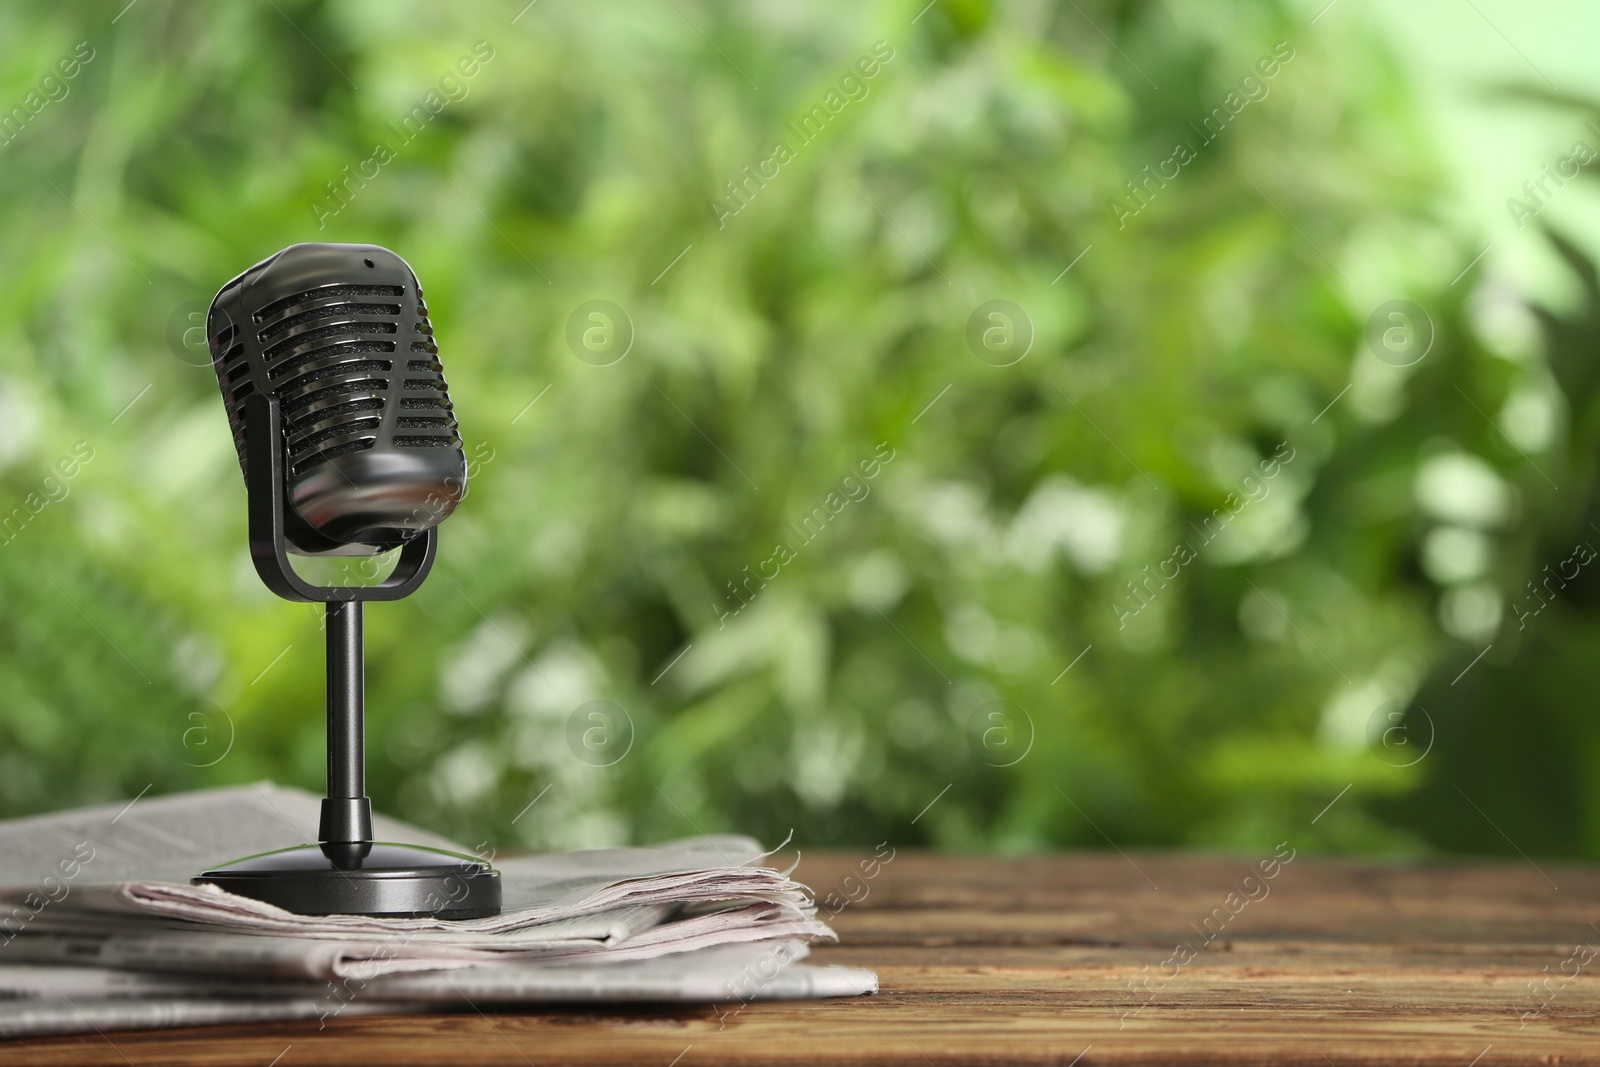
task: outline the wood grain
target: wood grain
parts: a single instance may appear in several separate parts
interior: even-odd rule
[[[850,1000],[696,1007],[645,1007],[415,1015],[299,1023],[115,1034],[0,1043],[3,1065],[156,1064],[277,1065],[556,1064],[889,1064],[1430,1064],[1484,1067],[1517,1063],[1600,1064],[1600,957],[1579,966],[1574,948],[1600,952],[1600,870],[1542,863],[1377,866],[1296,858],[1269,880],[1243,881],[1262,857],[1069,855],[1007,860],[900,853],[868,881],[854,854],[807,855],[798,874],[826,901],[854,897],[831,919],[843,943],[816,951],[813,962],[872,967],[883,981],[880,995]],[[1180,942],[1195,954],[1180,964]]]

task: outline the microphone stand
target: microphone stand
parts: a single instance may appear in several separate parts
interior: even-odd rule
[[[370,841],[372,836],[370,804],[364,793],[364,668],[362,600],[357,599],[343,602],[330,601],[325,604],[326,664],[327,797],[323,800],[319,834],[322,843]]]
[[[418,846],[374,842],[370,803],[364,788],[364,683],[363,602],[397,600],[413,592],[429,574],[435,558],[438,531],[432,528],[406,541],[393,571],[382,582],[368,586],[317,586],[302,580],[289,563],[285,528],[305,521],[285,506],[285,449],[277,400],[256,393],[246,400],[246,453],[249,538],[252,560],[265,585],[284,600],[325,604],[326,662],[327,796],[322,800],[318,842],[241,859],[194,877],[193,884],[210,884],[302,914],[350,914],[465,919],[499,914],[501,898],[500,873],[476,857]]]

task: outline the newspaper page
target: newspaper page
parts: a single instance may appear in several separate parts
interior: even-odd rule
[[[200,870],[250,854],[303,843],[314,836],[321,798],[301,791],[260,783],[0,822],[0,1036],[295,1018],[477,1004],[554,1003],[605,1000],[715,1001],[859,995],[878,988],[871,971],[800,963],[810,943],[835,939],[805,888],[764,862],[770,856],[747,836],[703,836],[649,848],[606,849],[494,861],[502,872],[504,910],[490,919],[457,921],[298,915],[187,880]],[[376,836],[463,853],[462,846],[401,822],[375,816]]]
[[[855,968],[797,964],[808,950],[802,942],[757,946],[723,946],[684,956],[633,963],[607,964],[483,966],[338,983],[278,982],[243,979],[222,981],[77,967],[0,965],[0,1037],[295,1019],[327,1020],[347,1015],[452,1010],[475,1011],[484,1006],[642,1002],[724,1002],[841,997],[875,993],[879,987],[873,972]]]

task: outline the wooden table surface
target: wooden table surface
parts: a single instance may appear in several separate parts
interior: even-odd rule
[[[1600,870],[1541,863],[1376,866],[1295,857],[1263,878],[1260,857],[1086,854],[1007,860],[900,853],[866,880],[856,854],[807,855],[798,874],[824,899],[853,897],[832,920],[843,943],[816,951],[814,961],[874,968],[883,982],[879,995],[846,1000],[711,1006],[656,1006],[341,1018],[319,1031],[316,1022],[95,1035],[0,1043],[0,1065],[199,1064],[295,1067],[317,1064],[628,1064],[687,1067],[703,1064],[1303,1064],[1398,1063],[1485,1067],[1515,1063],[1600,1063]]]

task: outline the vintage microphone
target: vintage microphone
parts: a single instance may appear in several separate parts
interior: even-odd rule
[[[246,484],[252,561],[266,586],[286,600],[326,604],[327,678],[327,795],[322,803],[319,842],[248,857],[205,872],[193,879],[299,913],[475,918],[498,914],[502,897],[498,871],[472,856],[372,840],[370,802],[364,792],[363,602],[400,599],[419,587],[435,560],[436,525],[452,512],[465,492],[466,462],[418,280],[399,255],[378,246],[309,243],[290,246],[226,283],[213,301],[207,320],[207,337]],[[400,548],[395,569],[381,583],[366,586],[315,586],[295,573],[287,556],[367,556]]]

